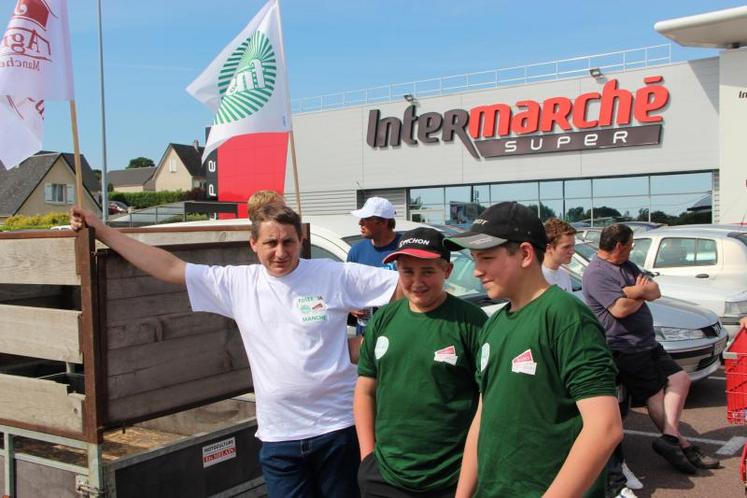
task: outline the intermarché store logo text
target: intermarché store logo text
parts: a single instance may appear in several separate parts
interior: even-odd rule
[[[566,97],[553,97],[540,102],[529,100],[517,101],[514,106],[502,103],[474,107],[470,110],[454,109],[444,113],[430,112],[417,115],[415,105],[408,106],[401,119],[394,117],[382,118],[379,109],[369,111],[367,142],[372,148],[398,147],[403,143],[407,144],[452,142],[456,136],[473,157],[489,158],[513,155],[649,145],[660,143],[662,115],[655,113],[664,109],[669,102],[669,90],[662,84],[663,76],[650,76],[643,79],[645,85],[633,92],[619,87],[618,80],[612,79],[605,84],[601,92],[590,92],[579,95],[573,100]],[[633,116],[640,125],[630,126]],[[595,104],[599,111],[591,112],[591,104]],[[558,128],[564,132],[549,133]]]

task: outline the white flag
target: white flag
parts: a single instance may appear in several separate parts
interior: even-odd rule
[[[17,101],[8,96],[0,96],[0,160],[7,167],[15,166],[42,148],[43,128],[43,111],[44,101],[35,101],[29,98],[25,98]]]
[[[72,64],[66,0],[18,0],[0,45],[0,159],[6,167],[14,166],[39,150],[42,145],[44,100],[71,100],[73,96]]]
[[[288,132],[291,128],[289,95],[278,0],[270,0],[239,34],[227,45],[213,61],[187,88],[187,92],[216,112],[203,155],[203,161],[214,150],[231,137],[255,133],[278,132]]]

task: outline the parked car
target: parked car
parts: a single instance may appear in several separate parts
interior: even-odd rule
[[[719,356],[726,344],[726,335],[722,330],[717,318],[713,313],[697,306],[673,300],[662,299],[650,304],[657,336],[664,347],[694,380],[699,380],[709,375],[719,367]],[[310,224],[310,246],[312,258],[327,258],[339,261],[345,261],[351,246],[362,239],[358,226],[358,219],[350,215],[311,215],[303,218]],[[474,276],[474,264],[469,251],[452,251],[453,271],[446,283],[447,290],[452,294],[479,305],[489,316],[506,304],[507,300],[495,301],[488,297],[479,281]],[[175,223],[168,226],[203,226],[207,224],[241,225],[250,223],[248,219],[230,219]],[[417,227],[428,226],[421,223],[397,219],[397,230],[403,232]],[[574,275],[574,295],[582,300],[581,279]],[[447,235],[457,234],[459,229],[448,226],[438,226]]]
[[[129,211],[129,206],[121,201],[109,201],[108,210],[108,214],[112,215],[128,213]]]
[[[603,226],[597,226],[593,227],[577,227],[577,238],[587,241],[590,241],[598,245],[600,239],[601,233],[604,228]],[[644,232],[665,226],[661,223],[638,221],[623,221],[622,223],[630,227],[634,233]]]
[[[651,272],[658,282],[663,294],[697,303],[714,311],[720,318],[732,339],[737,332],[739,319],[747,314],[747,226],[736,225],[686,225],[665,227],[635,235],[635,244],[630,257],[638,266]]]

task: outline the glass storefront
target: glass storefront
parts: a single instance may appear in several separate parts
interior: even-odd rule
[[[505,201],[516,201],[536,209],[542,221],[552,217],[557,217],[586,226],[602,226],[618,221],[644,221],[664,223],[669,225],[691,223],[711,223],[710,199],[713,188],[713,171],[691,173],[538,181],[419,188],[411,188],[408,192],[409,219],[434,224],[470,224],[482,210],[493,204]]]

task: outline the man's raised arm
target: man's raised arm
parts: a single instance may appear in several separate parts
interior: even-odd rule
[[[186,285],[185,276],[186,263],[174,255],[161,249],[143,243],[129,237],[103,223],[94,213],[85,209],[74,207],[71,211],[70,223],[73,229],[77,231],[86,226],[94,229],[97,238],[136,267],[156,278],[163,281],[180,285]]]

